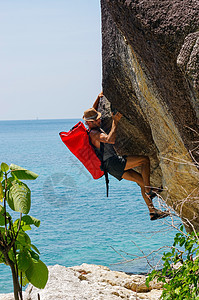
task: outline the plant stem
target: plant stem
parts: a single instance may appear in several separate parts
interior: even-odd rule
[[[10,266],[12,274],[13,282],[14,292],[14,296],[15,300],[23,300],[22,297],[21,289],[19,283],[16,271],[14,262],[9,258],[8,253],[4,248],[3,251],[2,251],[4,255],[6,263]],[[20,299],[19,297],[20,295]]]
[[[15,300],[19,300],[20,291],[20,287],[19,285],[17,276],[14,264],[12,261],[10,264],[10,266],[12,273],[13,280],[14,294]]]
[[[13,234],[14,236],[12,240],[9,245],[10,249],[11,248],[13,247],[15,243],[20,230],[22,215],[22,213],[20,213],[20,217],[17,231],[16,235]]]
[[[5,173],[5,187],[4,202],[5,216],[5,234],[6,244],[7,242],[7,226],[6,211],[6,203],[7,189],[7,173]]]

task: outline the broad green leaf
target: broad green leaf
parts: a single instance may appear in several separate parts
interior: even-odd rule
[[[3,199],[3,195],[4,197],[2,184],[0,181],[0,200],[2,203]]]
[[[21,220],[20,229],[22,229],[24,232],[28,230],[31,230],[31,226],[26,224],[23,220]],[[15,221],[13,225],[14,231],[17,232],[18,230],[19,223],[19,219],[15,220]]]
[[[40,289],[43,289],[45,286],[48,280],[48,269],[44,263],[40,260],[36,261],[38,262],[32,262],[31,266],[27,269],[25,273],[27,278],[29,281],[31,283],[36,287]]]
[[[2,188],[5,189],[5,179],[0,183],[2,184]]]
[[[22,271],[26,271],[31,265],[32,261],[31,257],[28,251],[23,251],[17,254],[17,261],[18,269]]]
[[[38,261],[39,259],[39,255],[35,252],[33,250],[29,250],[29,252],[33,260]]]
[[[5,224],[5,216],[4,215],[0,213],[0,226],[6,225]],[[6,218],[6,224],[10,223],[9,222],[8,218]],[[9,217],[9,213],[6,213],[6,216]]]
[[[3,239],[5,239],[5,225],[4,227],[0,227],[0,232]]]
[[[23,232],[19,232],[18,236],[17,237],[17,242],[18,242],[23,246],[25,247],[29,245],[29,246],[31,245],[31,241],[29,235],[28,237],[27,233]]]
[[[26,215],[22,217],[21,222],[21,229],[24,231],[31,230],[31,226],[29,225],[36,225],[34,226],[39,227],[40,225],[40,220],[28,215]],[[14,227],[16,233],[18,228],[19,223],[19,219],[18,219],[14,222]]]
[[[2,162],[1,165],[1,171],[6,173],[9,169],[9,167],[6,163]]]
[[[24,214],[28,214],[31,204],[31,192],[27,185],[21,182],[13,181],[10,190],[8,191],[7,200],[8,204],[12,210],[23,213]]]
[[[12,247],[8,253],[9,259],[15,263],[16,262],[15,255],[13,249]]]
[[[0,227],[0,232],[3,234],[5,231],[5,227]]]
[[[4,171],[0,170],[0,181],[4,180],[3,179],[3,172]]]
[[[27,231],[32,229],[31,228],[30,225],[22,225],[21,227],[23,231]]]
[[[34,217],[27,215],[22,217],[22,221],[27,225],[35,225],[37,227],[41,226],[40,225],[40,220],[35,218],[36,217]]]
[[[33,172],[23,168],[14,164],[11,164],[10,167],[10,169],[13,175],[14,174],[18,179],[25,180],[35,180],[38,176],[39,175]]]
[[[5,210],[3,206],[1,204],[0,206],[0,226],[5,225],[5,215],[4,217]]]
[[[32,244],[31,245],[31,246],[33,249],[34,250],[39,254],[40,254],[40,252],[36,246]]]
[[[5,224],[5,218],[1,213],[0,215],[0,226],[6,225]]]

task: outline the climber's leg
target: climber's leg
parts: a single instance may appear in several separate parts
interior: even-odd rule
[[[135,177],[136,180],[135,180],[131,179],[134,181],[137,182],[140,186],[145,188],[145,192],[147,192],[147,194],[150,190],[150,162],[149,157],[145,156],[127,156],[126,160],[127,160],[125,168],[125,171],[129,171],[131,169],[137,167],[141,167],[141,177],[137,178],[139,177],[134,173],[133,175],[132,173],[132,178]],[[138,180],[141,182],[139,182],[135,181]],[[127,172],[123,173],[125,174]],[[138,174],[140,175],[140,174],[136,172]],[[128,180],[132,180],[130,179],[128,179]]]
[[[127,180],[133,181],[137,183],[141,188],[141,192],[146,204],[148,208],[150,213],[153,213],[155,210],[155,208],[151,199],[146,195],[145,186],[143,179],[141,174],[140,174],[134,170],[130,169],[130,170],[124,172],[123,176],[121,177]]]

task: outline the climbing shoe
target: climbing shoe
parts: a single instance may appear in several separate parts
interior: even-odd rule
[[[147,191],[146,194],[151,200],[157,196],[157,193],[161,193],[163,191],[163,187],[159,187],[161,188],[150,188],[150,190],[147,194]]]
[[[155,211],[154,213],[150,213],[150,219],[151,221],[161,219],[166,217],[170,215],[169,211],[167,211],[155,210]]]

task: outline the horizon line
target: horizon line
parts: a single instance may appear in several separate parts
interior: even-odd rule
[[[48,120],[72,120],[83,119],[80,117],[75,117],[73,118],[41,118],[25,119],[5,119],[1,120],[0,118],[0,122],[9,121],[33,121]]]

